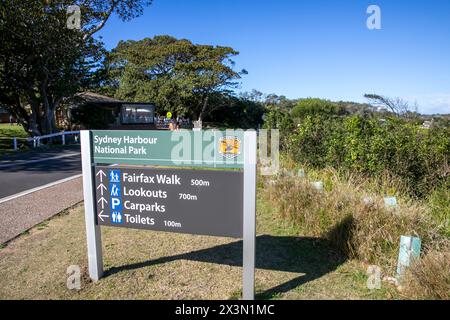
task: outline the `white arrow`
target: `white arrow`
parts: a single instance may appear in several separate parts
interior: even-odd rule
[[[100,192],[103,197],[103,190],[105,190],[106,192],[107,188],[102,184],[100,184],[97,188],[97,190],[100,189]]]
[[[102,184],[103,180],[102,181],[104,175],[105,178],[106,176],[106,174],[101,170],[99,170],[97,174],[96,175],[96,176],[100,176],[100,181]]]
[[[107,200],[105,198],[101,197],[98,201],[98,203],[102,203],[101,204],[102,209],[104,209],[104,204],[106,203],[107,205]]]
[[[102,215],[103,211],[102,209],[98,215],[98,217],[102,220],[100,221],[104,222],[103,218],[107,218],[109,216],[107,215]]]

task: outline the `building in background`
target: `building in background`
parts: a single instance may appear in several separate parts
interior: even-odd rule
[[[62,114],[58,116],[62,118],[67,118],[70,123],[75,122],[80,123],[82,128],[95,129],[138,130],[147,130],[156,129],[155,123],[156,111],[156,106],[152,103],[142,103],[126,102],[95,93],[89,92],[78,93],[74,98],[73,102],[67,110],[67,114]]]
[[[1,107],[0,108],[0,123],[15,123],[16,121],[14,117],[11,117],[7,110]]]

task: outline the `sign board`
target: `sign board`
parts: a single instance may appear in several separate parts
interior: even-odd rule
[[[243,173],[239,171],[228,172],[224,171],[200,170],[133,168],[96,166],[96,190],[97,224],[103,225],[193,234],[241,238],[243,234],[242,230],[243,222]]]
[[[169,132],[164,130],[156,131],[114,131],[94,130],[92,134],[93,160],[95,163],[110,164],[147,165],[197,167],[220,168],[243,168],[244,163],[243,148],[244,131],[232,130],[228,132],[218,131],[179,131]]]
[[[404,275],[406,269],[410,266],[414,259],[419,259],[420,257],[421,246],[421,242],[420,238],[408,236],[401,236],[398,260],[397,271],[397,277],[401,278],[400,277]]]
[[[109,226],[203,235],[243,238],[243,299],[254,299],[255,233],[256,181],[256,132],[239,130],[213,131],[118,131],[93,130],[95,131],[81,131],[81,142],[84,198],[89,270],[90,277],[95,281],[99,280],[103,273],[102,250],[100,226]]]
[[[385,197],[384,200],[384,204],[386,208],[396,208],[397,206],[397,201],[396,197]]]

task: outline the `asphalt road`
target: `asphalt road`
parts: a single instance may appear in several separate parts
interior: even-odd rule
[[[81,159],[79,146],[67,146],[69,147],[55,149],[51,150],[18,154],[6,157],[0,158],[0,199],[31,189],[82,173],[81,172]]]

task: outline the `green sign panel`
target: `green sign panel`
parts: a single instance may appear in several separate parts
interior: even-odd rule
[[[91,137],[93,153],[93,159],[95,163],[108,164],[154,165],[167,166],[195,166],[217,168],[243,168],[244,160],[244,131],[238,130],[216,131],[190,131],[186,130],[176,131],[159,131],[155,130],[139,131],[116,131],[94,130]]]

